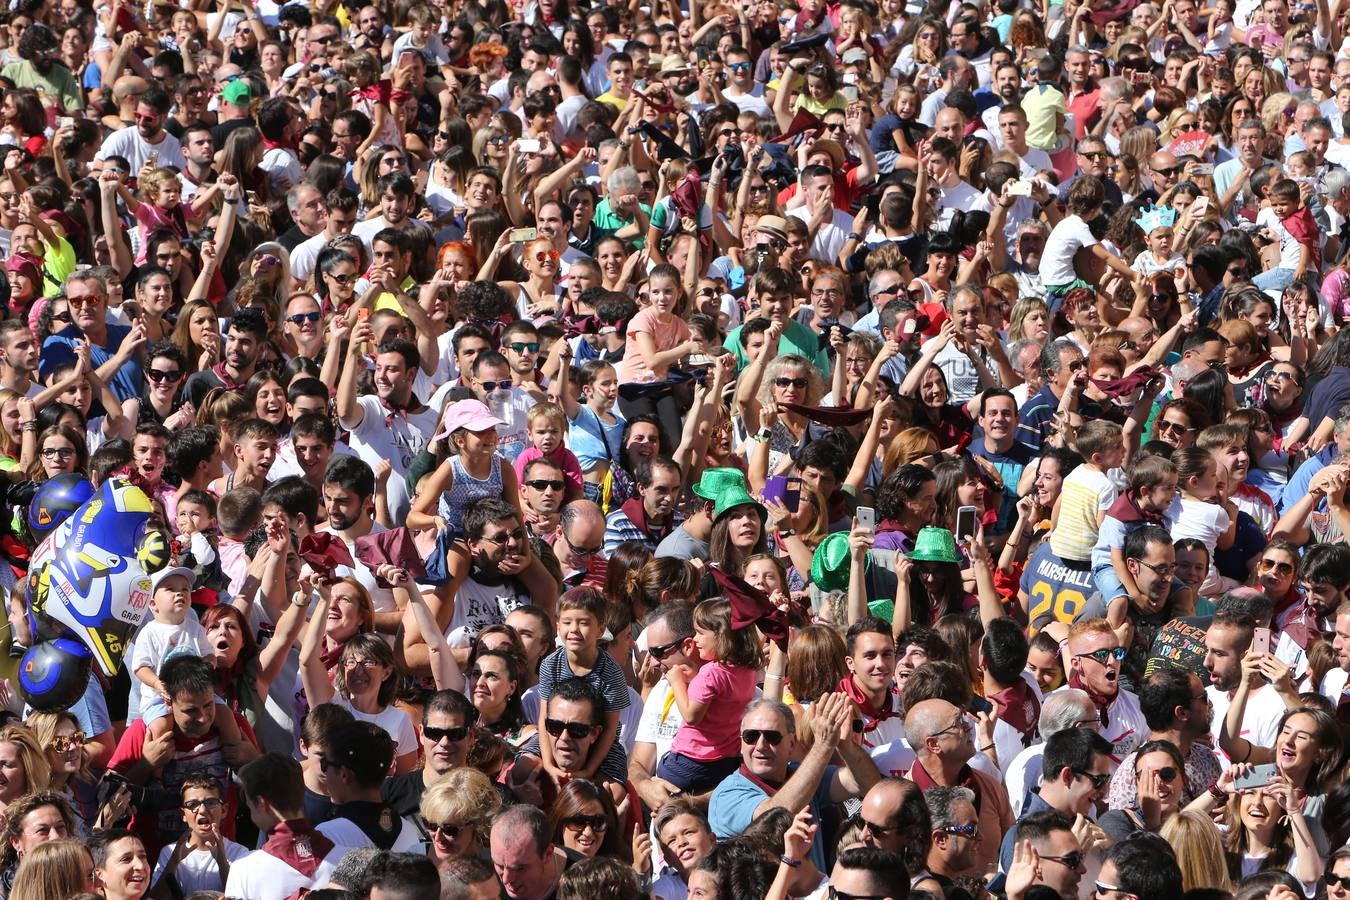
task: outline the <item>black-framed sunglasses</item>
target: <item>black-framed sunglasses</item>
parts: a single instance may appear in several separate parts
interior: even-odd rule
[[[211,797],[209,798],[204,798],[188,800],[183,802],[182,807],[189,811],[194,812],[200,808],[204,808],[208,810],[213,810],[224,806],[224,801],[218,798]]]
[[[942,831],[947,834],[973,839],[978,839],[979,835],[979,827],[978,823],[973,823],[962,825],[950,825],[942,827]]]
[[[151,368],[146,370],[146,377],[152,382],[157,384],[166,381],[177,381],[182,375],[182,370],[167,371]]]
[[[886,900],[886,895],[865,895],[853,894],[842,891],[830,884],[827,895],[830,900]]]
[[[1323,879],[1325,883],[1328,887],[1337,886],[1344,890],[1350,890],[1350,876],[1338,876],[1329,872],[1324,874]]]
[[[448,728],[438,728],[430,726],[424,726],[422,732],[425,739],[432,744],[439,743],[442,739],[447,739],[453,743],[464,740],[468,734],[470,729],[468,725]]]
[[[1091,652],[1075,654],[1075,658],[1088,657],[1102,665],[1106,665],[1109,660],[1113,659],[1118,662],[1123,661],[1128,653],[1124,647],[1115,647],[1113,648],[1100,648]]]
[[[566,722],[550,718],[545,720],[546,731],[553,737],[559,737],[565,732],[575,740],[584,739],[593,733],[595,726],[581,722]]]
[[[577,815],[565,818],[562,823],[566,827],[579,832],[583,831],[588,827],[597,834],[606,831],[609,825],[607,816],[602,814],[594,815]]]
[[[750,745],[758,744],[761,738],[771,746],[778,746],[784,738],[783,733],[777,730],[747,729],[742,731],[742,739],[743,743]]]
[[[293,314],[286,317],[286,321],[293,324],[298,325],[306,323],[318,323],[322,318],[322,313],[319,311],[310,311],[308,312]]]
[[[563,491],[567,483],[563,480],[539,479],[526,480],[525,484],[532,489],[541,491],[549,489],[556,491]]]
[[[463,829],[469,826],[458,824],[432,822],[424,817],[420,819],[423,827],[428,834],[434,834],[439,833],[448,840],[454,841]]]
[[[663,659],[681,645],[688,637],[682,637],[661,645],[649,646],[647,652],[650,657],[658,661]]]
[[[1112,776],[1112,773],[1095,773],[1074,769],[1073,773],[1086,779],[1092,783],[1094,790],[1100,790],[1108,784]]]
[[[1083,864],[1084,856],[1080,851],[1075,851],[1059,856],[1053,856],[1042,854],[1038,857],[1042,860],[1047,860],[1056,862],[1072,870],[1076,870]]]

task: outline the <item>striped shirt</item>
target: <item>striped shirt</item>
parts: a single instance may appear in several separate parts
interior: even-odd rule
[[[1064,479],[1061,490],[1059,514],[1050,537],[1051,547],[1056,556],[1066,560],[1090,561],[1092,550],[1097,541],[1099,512],[1105,513],[1125,486],[1106,474],[1085,464],[1077,467]]]

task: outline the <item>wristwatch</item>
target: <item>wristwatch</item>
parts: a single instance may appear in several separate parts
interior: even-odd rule
[[[752,436],[754,440],[765,442],[771,441],[772,433],[769,428],[763,427]]]

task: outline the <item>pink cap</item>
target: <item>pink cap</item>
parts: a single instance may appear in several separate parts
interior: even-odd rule
[[[505,426],[504,422],[492,415],[487,406],[477,399],[467,399],[458,401],[447,408],[443,418],[443,427],[436,439],[442,439],[459,429],[465,429],[476,432]]]

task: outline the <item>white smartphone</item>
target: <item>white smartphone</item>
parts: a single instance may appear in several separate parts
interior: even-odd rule
[[[1268,654],[1270,651],[1271,637],[1272,636],[1271,629],[1267,627],[1258,627],[1254,629],[1251,647],[1252,651],[1258,654]]]
[[[1198,196],[1192,203],[1190,207],[1190,211],[1192,219],[1207,211],[1209,203],[1207,196]]]
[[[976,531],[976,508],[972,506],[960,506],[957,512],[957,524],[955,537],[958,542],[963,542],[967,538],[974,535]]]
[[[859,506],[856,511],[856,515],[858,526],[869,531],[875,531],[876,525],[876,516],[875,509],[871,507]]]
[[[518,141],[518,152],[524,154],[530,154],[539,153],[541,149],[541,142],[537,139],[523,138]]]
[[[1032,186],[1031,181],[1019,180],[1012,181],[1009,187],[1009,196],[1031,197]]]

